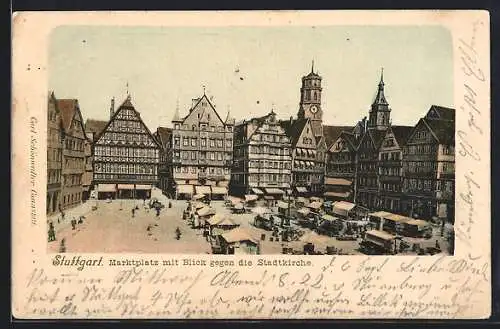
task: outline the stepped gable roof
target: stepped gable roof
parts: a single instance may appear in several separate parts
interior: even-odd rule
[[[325,140],[325,142],[328,148],[334,143],[344,130],[345,131],[350,131],[354,128],[351,126],[339,126],[323,125],[323,133]]]
[[[85,131],[88,132],[96,134],[94,135],[99,135],[104,129],[109,121],[102,120],[88,119],[87,119],[85,123]]]
[[[455,143],[455,122],[450,120],[438,120],[434,119],[430,120],[426,118],[422,118],[423,122],[428,126],[439,142],[441,144],[450,144],[450,145]]]
[[[57,99],[56,104],[61,114],[61,118],[64,130],[69,130],[71,123],[76,111],[77,106],[78,108],[78,103],[77,99]]]
[[[429,119],[436,119],[436,118],[431,115],[431,114],[435,114],[439,117],[437,119],[443,120],[449,120],[454,121],[455,119],[455,109],[436,105],[432,105],[427,114],[426,113],[426,118]]]
[[[391,126],[391,129],[400,147],[401,147],[405,144],[407,139],[411,133],[414,127],[412,126],[402,126],[394,125],[396,126]]]
[[[165,149],[167,145],[168,145],[170,137],[172,134],[172,129],[167,127],[160,127],[162,126],[158,127],[155,135],[156,135],[158,141]]]

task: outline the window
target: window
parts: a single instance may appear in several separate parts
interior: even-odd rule
[[[219,161],[223,160],[223,157],[221,152],[218,152],[217,155],[217,160]]]
[[[201,138],[201,145],[202,147],[206,147],[206,138]]]
[[[191,146],[196,146],[197,142],[196,144],[196,138],[191,138]]]
[[[189,155],[188,156],[188,152],[182,152],[182,159],[187,160]]]
[[[217,146],[218,148],[222,148],[223,146],[223,140],[221,139],[217,139]]]
[[[184,137],[183,140],[183,146],[188,146],[189,144],[189,139],[186,137]]]
[[[215,160],[215,156],[214,152],[209,152],[210,161],[211,160]]]
[[[176,130],[179,130],[180,126],[180,125],[176,123],[174,126],[175,131]]]
[[[196,151],[192,151],[191,154],[191,158],[192,160],[196,160]]]
[[[210,147],[215,147],[215,140],[214,139],[210,139],[209,141],[210,145]]]
[[[196,167],[191,167],[191,173],[196,173]]]

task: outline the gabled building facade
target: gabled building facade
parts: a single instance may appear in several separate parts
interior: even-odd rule
[[[325,199],[335,201],[354,201],[355,193],[355,187],[357,175],[357,147],[358,141],[353,133],[349,131],[340,131],[338,137],[329,148],[326,162],[325,183],[325,190],[324,195]]]
[[[99,135],[107,125],[108,121],[101,120],[87,119],[85,123],[85,127],[86,139],[84,144],[85,164],[85,170],[82,181],[83,195],[83,200],[87,200],[90,196],[90,192],[92,191],[94,186],[93,179],[93,170],[94,164],[93,160],[94,148],[94,143]],[[114,99],[112,102],[112,106],[114,106]]]
[[[406,142],[407,137],[413,128],[412,126],[389,126],[385,133],[380,146],[378,158],[378,173],[379,195],[379,205],[378,209],[401,214],[402,210],[401,204],[403,187],[403,148]]]
[[[231,194],[241,196],[249,194],[255,194],[262,198],[273,199],[281,199],[286,193],[290,194],[291,172],[292,161],[291,150],[292,146],[289,138],[277,118],[275,111],[271,112],[265,116],[244,121],[236,125],[234,137],[234,160],[231,175]]]
[[[63,145],[62,160],[62,173],[61,209],[67,209],[81,204],[82,200],[83,189],[82,185],[83,175],[85,171],[85,155],[84,151],[86,138],[82,116],[77,99],[57,99],[57,107],[60,111],[63,131],[62,140]]]
[[[173,126],[172,135],[172,176],[170,190],[177,198],[191,198],[193,194],[204,194],[214,198],[226,196],[230,178],[230,172],[233,156],[233,138],[234,120],[227,115],[226,119],[221,118],[209,98],[204,94],[201,98],[194,99],[187,115],[181,118],[178,109],[172,121]]]
[[[62,168],[63,153],[62,149],[63,145],[62,141],[63,135],[63,130],[60,112],[57,106],[57,101],[53,92],[48,96],[47,129],[47,185],[46,208],[46,213],[49,215],[53,214],[60,210],[61,206]]]
[[[113,113],[111,119],[103,130],[98,136],[94,144],[94,183],[96,184],[99,198],[150,198],[152,186],[158,183],[158,170],[160,146],[140,117],[140,113],[134,108],[129,95],[121,106]]]
[[[438,218],[450,222],[454,221],[455,212],[454,208],[455,192],[455,110],[450,108],[431,106],[425,117],[421,118],[411,133],[405,145],[403,154],[404,176],[404,182],[403,191],[406,197],[403,206],[404,212],[411,216],[426,219]]]
[[[171,154],[172,150],[172,129],[165,127],[158,127],[154,135],[161,147],[160,152],[160,158],[158,171],[159,173],[159,181],[158,186],[162,191],[170,196],[169,191],[169,187],[173,183],[169,181],[173,177],[172,168],[168,160],[173,158]]]

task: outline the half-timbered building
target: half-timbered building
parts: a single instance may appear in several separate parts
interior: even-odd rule
[[[97,184],[98,198],[149,198],[151,194],[151,189],[158,181],[158,170],[160,146],[141,118],[140,114],[132,103],[129,95],[120,107],[114,112],[110,120],[94,143],[94,183]]]
[[[427,219],[438,218],[450,222],[454,221],[455,211],[454,207],[455,201],[455,109],[432,105],[425,117],[421,118],[411,133],[404,148],[404,183],[403,190],[405,198],[403,202],[403,209],[409,216]]]

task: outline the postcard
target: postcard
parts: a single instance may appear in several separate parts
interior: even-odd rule
[[[147,12],[20,12],[13,14],[12,195],[12,315],[17,319],[364,319],[377,318],[434,319],[480,319],[491,315],[490,194],[490,101],[489,12],[483,11],[365,11]]]

